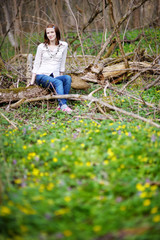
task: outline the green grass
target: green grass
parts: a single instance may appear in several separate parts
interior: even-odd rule
[[[77,117],[88,113],[87,104],[70,103],[75,110],[77,116],[72,116],[53,110],[57,107],[52,103],[52,108],[46,109],[47,105],[25,105],[19,109],[7,114],[8,118],[16,123],[18,130],[12,129],[7,121],[1,118],[1,131],[0,144],[1,152],[0,156],[1,192],[0,221],[1,234],[0,239],[19,239],[28,240],[33,239],[37,240],[42,238],[49,240],[57,239],[84,240],[96,239],[100,235],[111,234],[116,240],[124,230],[124,239],[132,240],[149,239],[158,240],[160,229],[160,198],[159,185],[160,177],[159,173],[160,169],[160,130],[138,121],[127,122],[118,120],[114,123],[109,120],[101,121],[89,119],[84,119]]]

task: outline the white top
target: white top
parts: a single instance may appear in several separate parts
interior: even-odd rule
[[[39,74],[44,74],[49,76],[52,72],[55,78],[56,77],[60,75],[60,72],[64,72],[65,70],[65,65],[67,53],[68,46],[67,42],[61,41],[59,41],[59,45],[56,46],[54,50],[49,49],[49,45],[48,44],[46,45],[43,43],[42,43],[38,45],[34,63],[32,73]]]

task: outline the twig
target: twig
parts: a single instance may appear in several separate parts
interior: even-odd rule
[[[0,115],[4,118],[6,119],[4,120],[7,120],[13,127],[17,129],[17,126],[12,122],[1,112],[0,111]]]
[[[90,93],[89,94],[88,96],[90,97],[91,96],[95,93],[102,89],[102,87],[100,87],[96,89]]]
[[[101,107],[97,102],[96,105],[100,112],[107,118],[113,121],[115,121],[115,119],[110,115],[105,113]]]
[[[65,0],[66,3],[75,21],[76,25],[77,33],[81,46],[81,48],[84,60],[85,64],[86,67],[87,65],[86,60],[83,48],[83,46],[80,34],[79,33],[78,23],[76,18],[70,6],[69,0]]]
[[[109,86],[109,82],[107,80],[107,83],[104,88],[104,95],[106,98],[106,90]]]
[[[129,16],[125,29],[123,35],[123,47],[124,45],[125,39],[124,41],[125,36],[128,26],[131,16]],[[131,8],[133,5],[134,0],[131,0],[130,3]]]

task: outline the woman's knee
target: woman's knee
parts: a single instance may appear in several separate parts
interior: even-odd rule
[[[65,75],[67,83],[71,84],[72,80],[71,76],[69,75]]]

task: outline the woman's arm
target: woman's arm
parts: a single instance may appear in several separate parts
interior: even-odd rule
[[[60,65],[60,75],[64,75],[62,74],[61,73],[64,73],[65,71],[66,58],[67,56],[68,44],[66,42],[62,43],[66,45],[65,46],[62,57],[61,66]]]
[[[35,80],[36,76],[36,73],[32,73],[32,77],[30,83],[26,85],[28,86],[26,87],[32,86],[30,85],[34,85]]]
[[[39,68],[41,63],[42,53],[42,45],[40,44],[37,49],[37,50],[34,63],[32,72],[32,76],[31,80],[29,84],[27,84],[27,87],[31,85],[34,85],[35,80],[36,76],[36,73]]]

